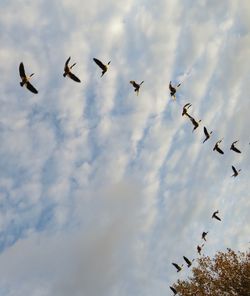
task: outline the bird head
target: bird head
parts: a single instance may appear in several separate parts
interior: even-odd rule
[[[36,73],[32,73],[31,75],[30,73],[30,77],[31,77]]]

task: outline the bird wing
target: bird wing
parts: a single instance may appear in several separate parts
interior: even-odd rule
[[[213,216],[218,220],[221,221],[221,220],[217,215]]]
[[[231,149],[232,150],[238,153],[241,153],[241,151],[237,148],[233,145],[235,144],[232,144]]]
[[[106,70],[106,66],[99,60],[95,58],[93,58],[93,59],[98,66],[103,70]]]
[[[190,104],[192,103],[186,103],[183,108],[185,108],[192,105]]]
[[[233,166],[232,165],[232,169],[234,173],[234,174],[238,174],[238,173],[235,167]]]
[[[170,289],[175,293],[175,296],[177,294],[177,290],[171,286],[170,285]]]
[[[216,149],[220,154],[224,154],[224,153],[217,145]]]
[[[67,67],[69,62],[71,58],[70,56],[66,61],[65,64],[65,69]]]
[[[209,137],[209,134],[205,126],[204,127],[204,134],[207,136],[205,137]]]
[[[139,84],[141,85],[145,82],[143,81]]]
[[[21,62],[19,66],[19,73],[21,78],[22,78],[26,76],[24,66],[22,62]]]
[[[184,259],[188,265],[189,265],[193,264],[191,262],[187,257],[183,256]]]
[[[34,86],[29,82],[27,82],[26,85],[27,89],[31,91],[32,93],[37,94],[38,92]]]
[[[178,264],[174,263],[171,264],[174,266],[179,270],[180,268]]]
[[[75,76],[72,72],[69,72],[68,74],[71,79],[77,82],[81,82],[79,78]]]

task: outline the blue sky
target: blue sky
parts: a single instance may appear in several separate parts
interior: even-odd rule
[[[196,247],[204,230],[209,232],[204,254],[211,255],[228,247],[238,250],[247,250],[249,246],[249,181],[250,159],[249,110],[250,76],[248,61],[250,53],[250,7],[247,0],[195,1],[158,0],[132,1],[95,0],[29,1],[1,1],[0,37],[1,103],[0,114],[0,294],[4,296],[99,295],[145,295],[172,295],[169,287],[178,277],[171,262],[182,263],[182,256],[197,258]],[[28,74],[35,72],[31,82],[39,91],[38,96],[19,86],[18,66],[22,60]],[[62,76],[64,64],[69,55],[76,64],[72,71],[82,80],[80,84]],[[200,127],[193,134],[191,121],[181,116],[182,106],[191,101],[190,115],[202,120]],[[101,71],[92,61],[94,56],[106,63],[111,60],[108,72],[100,79]],[[176,101],[171,100],[168,89],[170,79],[175,84],[183,82],[178,91]],[[129,80],[144,81],[138,97],[134,92]],[[213,132],[212,138],[203,145],[203,125]],[[222,138],[223,156],[212,150],[215,142]],[[231,165],[243,169],[237,178],[231,178]],[[211,214],[219,208],[222,222],[212,221]],[[228,149],[234,140],[243,153],[237,154]],[[185,268],[178,276],[184,279],[189,273]]]

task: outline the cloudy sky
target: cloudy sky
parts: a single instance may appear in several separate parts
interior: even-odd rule
[[[250,45],[250,4],[248,0],[129,0],[125,1],[105,0],[84,1],[80,0],[1,0],[0,5],[0,67],[1,71],[0,94],[0,290],[1,296],[82,296],[173,295],[168,286],[178,279],[176,271],[171,262],[183,263],[182,256],[197,258],[196,246],[201,243],[201,232],[210,231],[203,253],[209,255],[228,247],[243,251],[249,248],[250,215],[250,151],[249,114],[250,72],[249,67]],[[35,72],[31,83],[40,91],[36,96],[19,85],[20,79],[18,69],[21,60],[28,74]],[[72,70],[82,81],[77,83],[62,75],[65,61],[69,56],[76,65]],[[201,121],[200,126],[193,134],[191,121],[181,115],[183,104],[191,102],[190,115]],[[108,72],[100,79],[101,71],[93,61],[94,56],[106,63],[111,60]],[[168,88],[170,79],[175,85],[181,82],[176,101],[171,100]],[[144,81],[138,97],[134,92],[129,80]],[[215,142],[222,138],[223,156],[212,150]],[[213,132],[211,139],[204,144],[203,125]],[[237,178],[232,178],[231,164],[242,170]],[[218,209],[223,222],[212,220],[210,215]],[[234,140],[242,153],[238,154],[228,149]],[[186,267],[178,276],[184,279],[188,274]]]

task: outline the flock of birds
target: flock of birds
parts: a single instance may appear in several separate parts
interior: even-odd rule
[[[186,103],[183,107],[182,112],[182,116],[186,116],[191,122],[193,126],[193,128],[192,132],[194,132],[200,125],[201,120],[197,120],[187,112],[192,105],[191,103]],[[202,249],[204,246],[206,241],[206,237],[208,233],[208,232],[203,231],[201,235],[201,239],[204,241],[201,245],[197,245],[197,251],[200,256],[201,254]],[[180,82],[175,88],[172,84],[170,80],[169,87],[170,95],[174,100],[176,99],[176,95],[177,89],[181,84]],[[224,152],[219,145],[223,140],[224,139],[219,139],[215,144],[212,151],[216,151],[223,156]],[[208,131],[208,130],[204,125],[203,129],[205,137],[203,141],[203,143],[210,139],[213,132],[214,131]],[[236,143],[240,142],[239,141],[238,139],[231,144],[230,150],[234,151],[236,153],[241,153],[240,149],[236,147]],[[237,169],[232,164],[232,169],[233,173],[231,177],[236,177],[238,176],[241,169]],[[190,260],[185,256],[183,256],[183,258],[186,263],[188,268],[192,266],[192,263],[196,260],[194,259]],[[212,215],[211,218],[221,221],[222,219],[218,216],[219,212],[219,210],[215,210]],[[184,265],[184,264],[180,265],[176,263],[173,262],[172,265],[176,268],[177,272],[181,271]],[[173,293],[177,296],[178,292],[173,286],[169,286]]]
[[[30,78],[35,74],[33,73],[28,76],[26,75],[23,63],[21,62],[19,66],[19,73],[22,81],[20,83],[21,87],[25,86],[29,91],[37,95],[38,91],[30,82]],[[77,63],[69,64],[71,57],[66,60],[64,67],[64,71],[63,76],[68,77],[74,81],[80,83],[81,81],[76,75],[72,73],[72,69]],[[187,117],[191,122],[193,126],[193,133],[200,125],[201,120],[197,120],[192,116],[188,112],[192,104],[188,103],[183,106],[182,115]],[[111,62],[110,60],[107,64],[102,63],[99,59],[93,57],[93,61],[99,66],[102,71],[101,77],[106,73]],[[170,80],[169,87],[170,95],[173,100],[177,99],[176,98],[176,94],[177,90],[182,84],[180,83],[174,87]],[[201,235],[201,238],[204,242],[200,245],[197,246],[197,251],[200,256],[206,240],[207,232],[203,231]],[[144,81],[138,83],[132,79],[130,82],[138,96],[140,88]],[[224,152],[219,145],[223,140],[222,138],[216,142],[212,151],[216,151],[220,154],[224,154]],[[205,137],[202,143],[204,143],[210,139],[213,131],[208,131],[204,125],[203,129]],[[231,145],[230,150],[231,150],[237,153],[242,153],[235,145],[240,140],[235,140]],[[185,256],[182,257],[186,263],[188,268],[191,267],[195,259],[190,260]],[[213,218],[221,222],[221,218],[218,216],[219,212],[217,209],[212,215],[212,219]],[[232,177],[238,176],[241,169],[237,169],[232,165],[233,174]],[[180,265],[176,263],[171,264],[176,268],[177,272],[181,271],[184,264]],[[174,295],[178,295],[178,291],[172,286],[169,287],[173,291]]]

